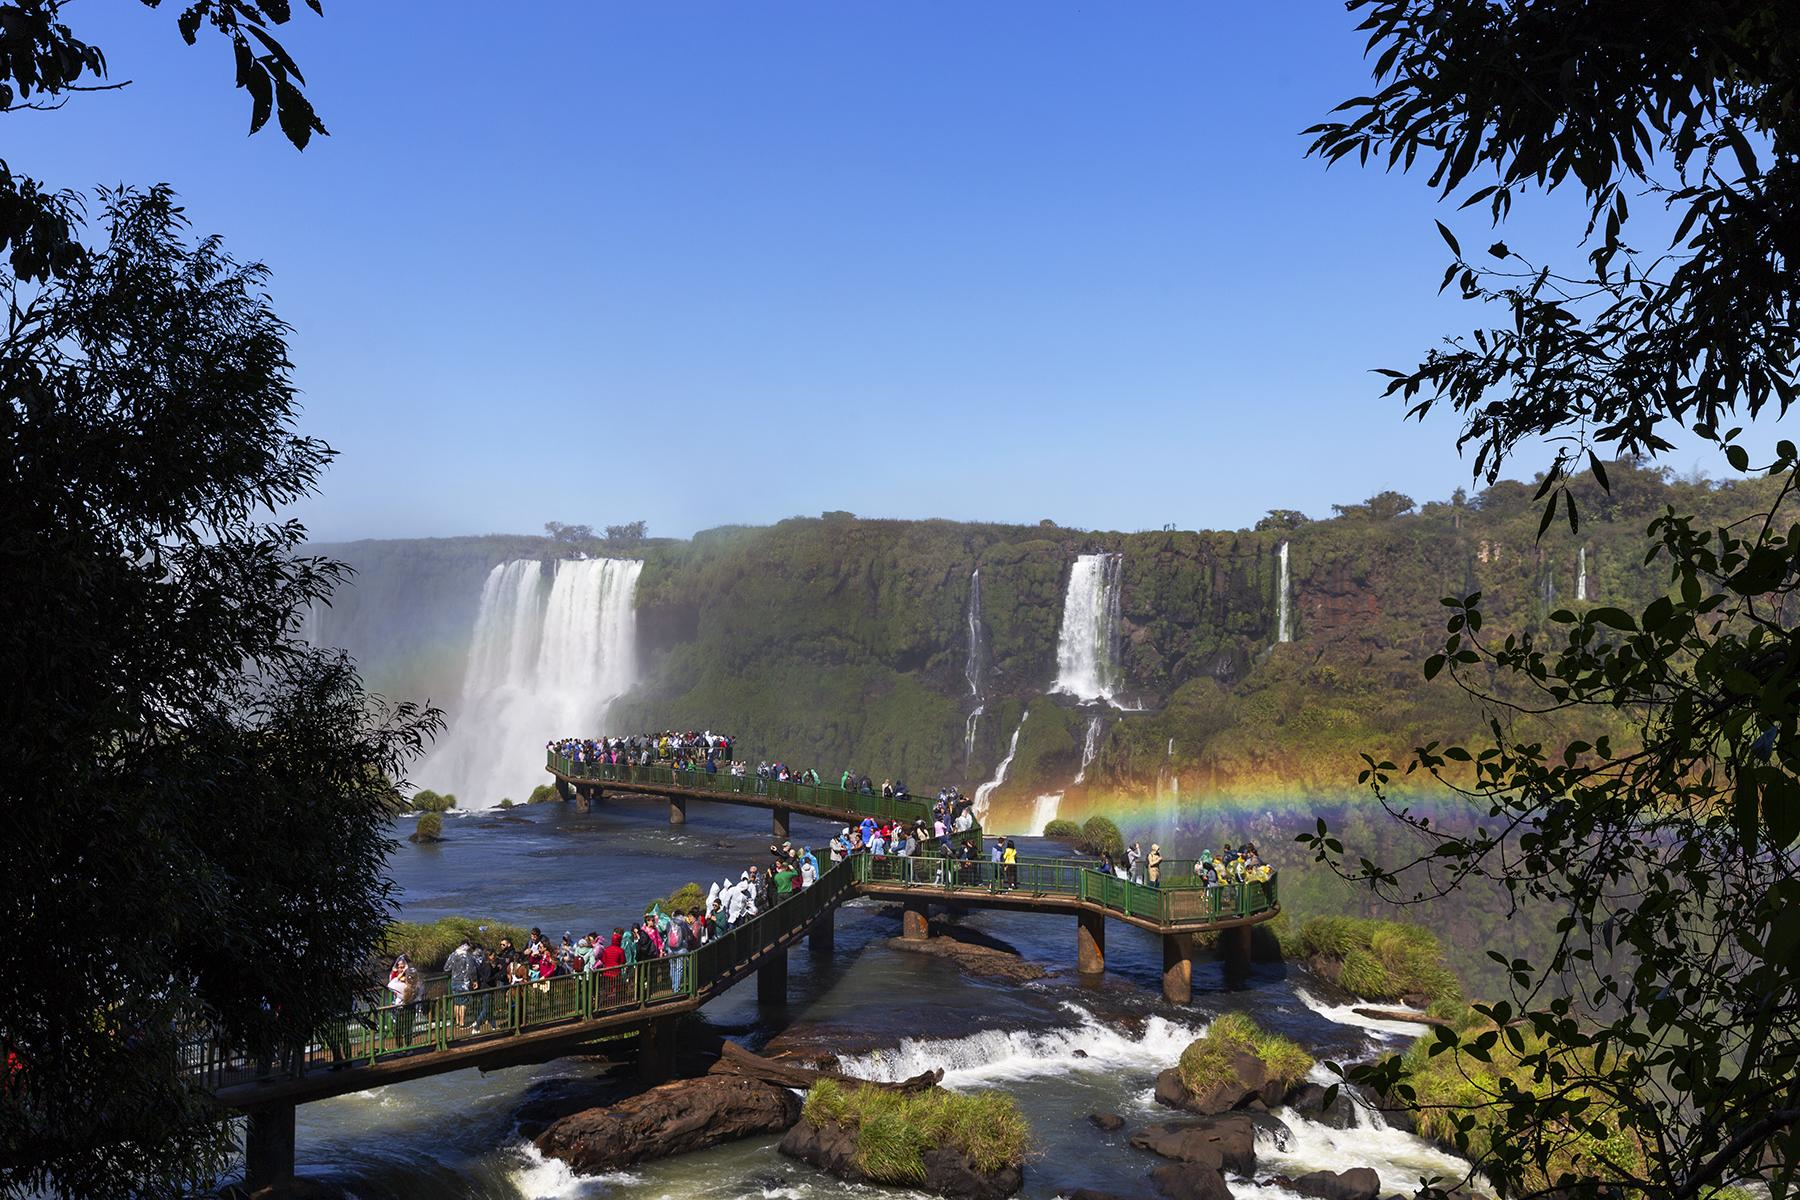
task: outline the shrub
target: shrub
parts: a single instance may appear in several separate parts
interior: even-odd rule
[[[456,797],[452,794],[440,794],[428,789],[421,789],[414,795],[411,806],[414,811],[425,813],[441,813],[456,807]]]
[[[442,837],[442,818],[438,811],[426,811],[418,819],[416,827],[409,840],[418,843],[439,841]]]
[[[1043,837],[1074,842],[1080,840],[1082,836],[1082,827],[1073,820],[1065,819],[1057,819],[1048,822],[1043,831]]]
[[[1222,1015],[1211,1023],[1205,1035],[1191,1043],[1183,1052],[1177,1066],[1182,1083],[1190,1092],[1201,1093],[1236,1076],[1230,1060],[1238,1053],[1249,1053],[1257,1058],[1271,1077],[1289,1085],[1299,1081],[1311,1070],[1314,1060],[1298,1044],[1283,1036],[1266,1032],[1247,1014],[1234,1012]]]
[[[499,807],[503,809],[509,809],[515,806],[515,802],[510,798],[504,798],[499,802]]]
[[[429,923],[394,922],[389,926],[380,949],[387,958],[404,952],[421,971],[430,972],[440,970],[449,954],[464,940],[494,949],[502,936],[511,937],[516,947],[524,947],[527,931],[517,926],[494,921],[452,916]]]
[[[1076,848],[1091,854],[1109,853],[1116,856],[1124,853],[1124,844],[1122,836],[1116,824],[1109,819],[1101,816],[1092,816],[1082,825],[1081,838]]]
[[[655,899],[646,903],[644,911],[648,913],[653,908],[660,908],[663,913],[686,913],[692,910],[705,911],[706,893],[697,883],[688,883],[665,897]]]
[[[911,1094],[824,1079],[809,1090],[803,1112],[804,1118],[815,1125],[838,1124],[857,1130],[857,1166],[877,1182],[891,1184],[919,1183],[925,1176],[923,1154],[926,1149],[945,1144],[965,1154],[977,1171],[988,1172],[1022,1164],[1030,1151],[1030,1129],[1012,1096],[998,1091],[956,1093],[937,1088]]]
[[[557,800],[560,798],[553,784],[542,784],[533,788],[527,799],[527,803],[532,804],[544,803]]]

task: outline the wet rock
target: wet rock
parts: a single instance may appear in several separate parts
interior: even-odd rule
[[[1170,1200],[1231,1200],[1231,1194],[1219,1170],[1188,1163],[1167,1163],[1152,1170],[1150,1174],[1152,1182],[1159,1194]]]
[[[922,1154],[926,1175],[924,1181],[909,1186],[956,1200],[1001,1200],[1018,1192],[1023,1184],[1023,1168],[1011,1165],[989,1173],[977,1170],[964,1154],[949,1147],[935,1147]],[[833,1123],[818,1126],[803,1120],[790,1129],[779,1145],[780,1153],[806,1162],[850,1183],[876,1183],[857,1166],[857,1142],[855,1130]]]
[[[929,926],[930,936],[922,939],[893,938],[887,943],[892,949],[930,955],[952,962],[965,972],[983,978],[1014,982],[1027,982],[1044,977],[1048,972],[1044,967],[1023,958],[1016,949],[994,939],[983,936],[972,930],[934,920]]]
[[[544,1155],[562,1160],[578,1173],[601,1173],[641,1161],[680,1154],[753,1135],[780,1132],[793,1126],[800,1116],[801,1102],[791,1091],[746,1078],[727,1076],[705,1076],[664,1084],[606,1108],[591,1109],[556,1120],[534,1143]]]
[[[1118,1114],[1096,1112],[1089,1115],[1089,1121],[1102,1131],[1111,1132],[1122,1129],[1125,1123],[1124,1118]]]
[[[1292,1181],[1291,1189],[1303,1195],[1318,1197],[1322,1200],[1377,1200],[1380,1189],[1379,1175],[1371,1168],[1361,1167],[1341,1172],[1317,1171],[1299,1176]]]
[[[1255,1168],[1255,1126],[1247,1116],[1234,1114],[1205,1120],[1172,1122],[1150,1127],[1132,1137],[1131,1145],[1168,1159],[1194,1164],[1217,1171],[1226,1170],[1242,1175],[1249,1175]]]
[[[1286,1099],[1286,1104],[1314,1121],[1335,1129],[1351,1128],[1356,1124],[1355,1103],[1347,1090],[1341,1090],[1335,1101],[1328,1107],[1324,1104],[1327,1088],[1321,1084],[1303,1082],[1292,1089]]]
[[[1244,1105],[1252,1099],[1261,1099],[1263,1091],[1271,1082],[1262,1062],[1254,1054],[1238,1053],[1231,1057],[1232,1075],[1198,1094],[1189,1091],[1173,1067],[1159,1074],[1155,1091],[1156,1101],[1164,1105],[1206,1115],[1222,1114]]]
[[[519,1134],[528,1139],[534,1139],[563,1117],[591,1109],[614,1104],[643,1089],[635,1080],[619,1077],[583,1077],[560,1076],[535,1082],[528,1088],[514,1114]]]

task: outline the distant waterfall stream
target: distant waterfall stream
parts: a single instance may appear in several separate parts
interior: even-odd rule
[[[994,778],[977,787],[974,797],[973,811],[977,820],[985,824],[991,795],[1004,783],[1017,751],[1019,737],[1026,719],[1030,716],[1027,709],[1021,716],[1020,722],[1012,734],[1006,754],[998,765]]]
[[[972,763],[979,720],[984,713],[983,671],[986,654],[986,647],[981,618],[981,598],[980,571],[977,567],[971,574],[967,612],[968,644],[965,666],[965,677],[975,704],[965,721],[965,768]]]
[[[1119,685],[1120,582],[1122,571],[1122,554],[1109,553],[1078,556],[1071,568],[1066,592],[1057,652],[1058,669],[1053,691],[1070,694],[1085,702],[1111,701]]]
[[[544,565],[533,559],[497,564],[486,578],[469,650],[458,712],[418,774],[423,785],[459,796],[459,808],[490,808],[506,797],[522,801],[534,786],[543,782],[543,745],[558,736],[597,736],[609,704],[634,686],[637,678],[635,591],[643,565],[640,560],[600,559],[557,561],[546,588]]]
[[[1290,610],[1290,600],[1291,590],[1289,560],[1289,542],[1283,541],[1278,548],[1278,589],[1277,608],[1278,624],[1277,639],[1278,643],[1287,643],[1292,641]]]

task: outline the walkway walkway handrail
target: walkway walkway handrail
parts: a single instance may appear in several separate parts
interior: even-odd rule
[[[996,864],[989,861],[957,862],[941,859],[857,855],[858,882],[888,883],[955,892],[959,890],[1017,894],[1023,897],[1059,896],[1108,908],[1124,915],[1171,926],[1247,918],[1277,907],[1276,879],[1208,887],[1191,884],[1168,888],[1146,886],[1066,860],[1021,859],[1017,864]]]
[[[851,816],[904,821],[930,820],[933,815],[933,801],[911,796],[905,798],[850,791],[828,783],[812,784],[763,778],[752,772],[737,776],[724,769],[711,773],[699,768],[677,769],[663,765],[641,766],[599,763],[578,763],[552,750],[547,750],[546,769],[568,779],[682,788],[756,797],[821,808]],[[953,837],[979,836],[980,825]]]

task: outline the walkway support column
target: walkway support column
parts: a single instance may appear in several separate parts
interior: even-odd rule
[[[902,937],[909,940],[924,940],[929,938],[929,905],[925,899],[906,898],[903,902],[903,922]]]
[[[560,799],[566,802],[571,799],[574,793],[572,786],[564,779],[556,776],[553,781],[555,789]]]
[[[790,836],[791,813],[788,809],[777,807],[772,810],[772,832],[776,839],[785,840]]]
[[[264,1187],[291,1181],[295,1175],[296,1134],[295,1129],[295,1104],[277,1104],[248,1110],[245,1139],[245,1187],[252,1192]]]
[[[1246,970],[1249,966],[1251,954],[1252,929],[1251,925],[1241,925],[1220,931],[1217,950],[1219,956],[1231,970]]]
[[[590,812],[593,802],[596,798],[596,789],[591,786],[580,786],[575,789],[576,795],[576,807],[577,811],[584,814]]]
[[[1163,935],[1163,994],[1166,1001],[1178,1004],[1188,1004],[1191,1000],[1192,988],[1192,935],[1187,933],[1172,933]]]
[[[686,813],[687,801],[685,797],[678,797],[672,796],[669,800],[669,808],[668,819],[670,825],[684,825],[686,821]]]
[[[775,949],[757,971],[757,994],[759,1006],[782,1007],[786,1002],[788,971],[787,954],[785,948]]]
[[[835,945],[835,908],[827,908],[816,918],[809,934],[809,948],[815,954],[828,955],[833,952]]]
[[[673,1077],[676,1040],[675,1033],[675,1017],[662,1017],[649,1022],[639,1035],[638,1074],[641,1082],[651,1085],[662,1083]]]
[[[1081,912],[1078,916],[1077,943],[1078,973],[1084,975],[1099,975],[1105,972],[1105,946],[1106,918],[1099,913]]]

